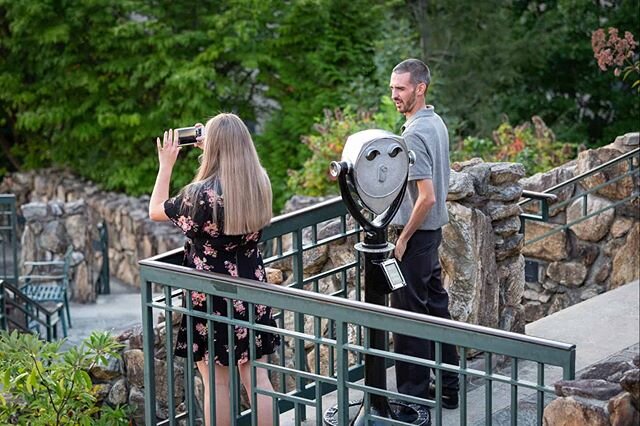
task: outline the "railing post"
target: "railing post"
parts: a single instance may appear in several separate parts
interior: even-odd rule
[[[145,372],[144,376],[145,414],[146,425],[156,425],[155,403],[156,405],[155,380],[154,343],[153,315],[152,300],[152,282],[148,281],[145,275],[144,269],[141,269],[141,284],[142,316],[143,348]]]
[[[5,296],[4,281],[0,279],[0,329],[3,330],[7,330],[6,311]]]
[[[302,288],[304,280],[303,245],[302,229],[297,229],[292,235],[292,245],[296,254],[293,258],[292,263],[293,275],[294,275],[297,288]],[[301,340],[296,338],[294,346],[295,350],[294,354],[296,370],[304,371],[306,364],[306,353],[304,349],[304,344]],[[304,334],[304,314],[299,312],[294,312],[294,326],[296,331]],[[303,405],[296,404],[295,413],[296,424],[299,424],[306,419],[306,412]],[[303,377],[295,377],[296,389],[299,393],[304,389],[305,383]]]
[[[348,342],[347,324],[339,320],[336,324],[336,350],[337,372],[336,376],[337,382],[337,395],[338,417],[338,425],[347,425],[349,421],[349,393],[346,384],[348,377],[348,352],[344,347]]]

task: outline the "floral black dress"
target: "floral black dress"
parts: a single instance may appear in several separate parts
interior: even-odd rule
[[[178,226],[186,236],[183,266],[266,282],[266,276],[261,255],[257,246],[261,233],[257,232],[244,235],[224,235],[223,230],[223,198],[217,184],[204,184],[192,200],[181,194],[164,202],[164,211],[172,222]],[[209,364],[208,340],[211,336],[205,319],[193,317],[193,361],[205,360]],[[219,365],[229,366],[228,324],[214,322],[213,334],[215,355],[214,362]],[[235,360],[239,364],[249,361],[249,333],[247,327],[235,326]],[[280,342],[279,336],[261,331],[254,331],[257,358],[273,353]],[[183,316],[177,339],[175,354],[181,357],[187,357],[187,341],[186,316]],[[255,322],[263,325],[276,326],[269,306],[255,304]],[[234,318],[248,321],[248,302],[233,300]],[[206,294],[192,291],[191,296],[194,310],[207,312]],[[227,298],[214,296],[212,312],[216,315],[227,316]],[[188,212],[193,203],[198,203],[192,218]],[[217,209],[217,224],[213,220],[213,208]]]

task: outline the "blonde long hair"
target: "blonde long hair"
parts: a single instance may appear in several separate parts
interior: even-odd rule
[[[222,188],[224,204],[224,233],[228,235],[240,235],[258,231],[270,223],[272,216],[272,191],[270,181],[266,172],[260,162],[250,134],[246,126],[237,115],[229,113],[221,113],[212,118],[206,123],[205,130],[204,150],[201,164],[191,184],[186,186],[183,191],[190,199],[194,199],[198,192],[204,190],[203,186],[218,179]],[[217,223],[217,210],[214,205],[213,212],[214,223]],[[198,207],[195,202],[191,209],[195,210]]]

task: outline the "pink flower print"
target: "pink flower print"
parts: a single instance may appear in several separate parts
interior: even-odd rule
[[[226,251],[232,251],[236,249],[238,245],[239,244],[233,243],[229,243],[224,247]]]
[[[206,256],[217,257],[217,250],[216,250],[211,246],[209,242],[207,242],[203,245],[204,251],[204,253]]]
[[[193,346],[193,351],[194,353],[197,352],[199,347],[197,343],[194,343]]]
[[[206,258],[200,258],[197,256],[193,256],[193,261],[196,269],[201,270],[208,269],[207,265],[206,264]]]
[[[209,189],[204,191],[204,192],[208,199],[208,201],[211,207],[215,207],[215,206],[218,202],[219,196],[213,189]]]
[[[203,293],[196,292],[192,292],[191,295],[194,306],[203,306],[206,299],[206,295]]]
[[[255,338],[255,343],[256,347],[261,348],[262,346],[262,337],[259,333]]]
[[[256,314],[257,318],[255,319],[259,319],[265,316],[267,312],[267,308],[266,305],[256,305]]]
[[[225,260],[224,265],[228,272],[230,276],[234,277],[238,277],[237,265],[231,262]]]
[[[182,204],[189,207],[193,206],[193,204],[189,198],[185,197],[186,198],[183,198]]]
[[[219,232],[218,227],[216,223],[211,221],[206,221],[203,230],[205,232],[213,237],[215,237],[219,236]]]
[[[193,228],[195,228],[195,226],[193,220],[188,216],[180,216],[178,219],[177,224],[182,230],[185,233],[189,231]]]
[[[248,241],[258,241],[259,237],[259,232],[254,232],[249,234],[248,233],[245,237],[245,239],[248,243]]]
[[[253,254],[255,251],[255,249],[250,249],[245,252],[245,257],[250,258]]]
[[[255,275],[258,281],[264,281],[265,276],[265,272],[262,266],[258,266],[255,271]]]
[[[235,326],[235,333],[237,338],[240,339],[244,339],[247,337],[248,333],[248,331],[246,327]]]
[[[245,313],[246,309],[243,301],[239,300],[235,300],[233,304],[234,306],[234,311],[241,315]]]
[[[244,351],[241,355],[239,361],[238,359],[238,364],[243,364],[247,362],[248,360],[248,351]]]
[[[197,323],[195,329],[196,327],[196,330],[201,336],[206,337],[208,333],[208,329],[206,325],[201,323]]]

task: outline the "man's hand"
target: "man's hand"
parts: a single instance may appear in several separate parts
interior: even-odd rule
[[[157,140],[157,146],[160,169],[166,169],[171,170],[176,162],[178,154],[181,149],[178,145],[178,137],[177,130],[173,130],[169,130],[164,132],[162,144],[159,137]]]
[[[407,243],[405,239],[401,235],[396,242],[395,248],[394,251],[394,256],[398,261],[402,261],[402,259],[406,250],[406,245]]]

